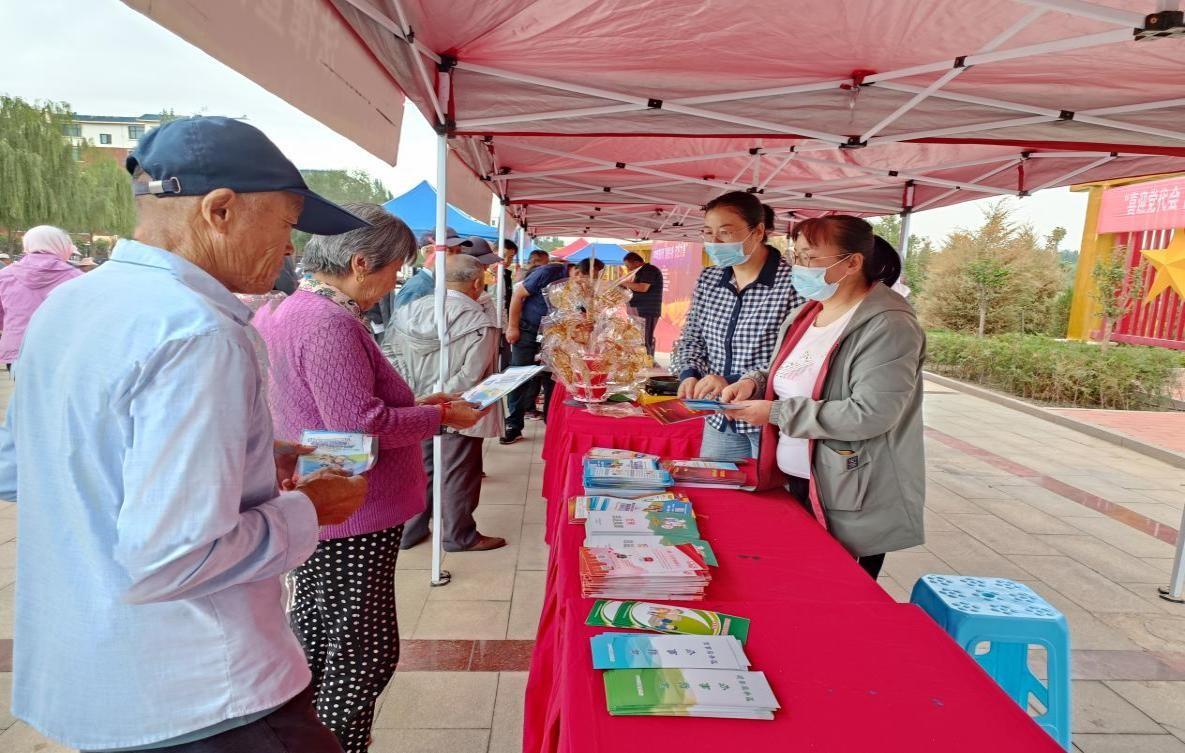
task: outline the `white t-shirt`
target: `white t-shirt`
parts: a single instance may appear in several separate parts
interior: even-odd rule
[[[774,392],[778,400],[793,397],[811,397],[825,360],[856,311],[858,304],[828,326],[810,326],[773,377]],[[810,478],[809,444],[806,438],[791,437],[780,432],[777,450],[778,467],[786,474],[801,478]]]

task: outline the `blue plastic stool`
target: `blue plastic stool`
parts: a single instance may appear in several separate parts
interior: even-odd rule
[[[1005,579],[930,574],[918,580],[911,593],[911,602],[924,610],[995,679],[1002,689],[1027,711],[1032,696],[1047,710],[1033,719],[1068,751],[1071,743],[1071,719],[1070,643],[1067,623],[1063,615],[1027,586]],[[1030,644],[1045,647],[1048,659],[1047,684],[1037,680],[1028,667],[1028,651]],[[987,653],[976,654],[977,647],[984,642],[990,643]]]

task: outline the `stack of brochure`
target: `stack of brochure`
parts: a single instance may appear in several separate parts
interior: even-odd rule
[[[676,546],[642,546],[621,550],[610,547],[581,547],[580,552],[580,570],[582,593],[585,598],[649,598],[682,601],[701,601],[711,578],[707,564],[695,548],[686,544]]]
[[[609,714],[617,716],[681,716],[770,720],[779,705],[763,673],[738,670],[716,669],[624,669],[605,672],[604,679]]]
[[[616,512],[620,513],[639,512],[673,512],[689,514],[693,512],[691,502],[683,495],[670,492],[633,499],[627,499],[609,496],[577,496],[569,499],[568,503],[569,523],[583,523],[590,512]]]
[[[585,458],[583,470],[583,483],[586,493],[592,495],[601,494],[630,498],[653,495],[664,491],[674,484],[670,472],[663,468],[658,460],[651,457],[623,459]]]
[[[750,483],[748,475],[737,463],[720,461],[690,459],[692,460],[671,460],[663,465],[671,474],[676,485],[686,487],[733,489],[743,489]]]
[[[611,632],[594,636],[591,640],[594,669],[663,668],[749,670],[750,663],[739,640],[732,635],[705,636],[646,635],[631,633]]]
[[[641,601],[598,600],[594,604],[586,621],[588,626],[643,630],[668,634],[704,636],[730,635],[745,644],[750,628],[750,621],[743,617],[707,610]]]

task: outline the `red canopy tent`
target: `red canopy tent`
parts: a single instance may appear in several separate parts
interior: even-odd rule
[[[831,211],[877,215],[912,212],[987,196],[1023,196],[1042,188],[1185,169],[1185,22],[1177,0],[745,0],[498,0],[313,0],[297,3],[208,0],[201,4],[124,1],[388,160],[400,131],[395,109],[402,90],[438,131],[438,235],[445,233],[445,198],[484,182],[513,213],[520,226],[537,234],[679,239],[694,237],[699,206],[725,190],[753,190],[778,211],[779,223]],[[443,255],[439,255],[437,303],[445,343]],[[440,581],[438,535],[434,533],[433,582]],[[475,179],[459,179],[457,166]]]
[[[693,10],[678,0],[505,0],[499,2],[408,0],[329,0],[409,96],[450,138],[451,147],[535,233],[676,238],[694,236],[694,213],[712,195],[732,189],[757,191],[783,220],[835,210],[870,215],[912,211],[990,196],[1022,196],[1039,189],[1090,180],[1185,168],[1185,46],[1180,12],[1161,12],[1157,2],[1112,2],[1106,5],[1072,0],[908,0],[796,3],[768,0],[700,2]]]
[[[572,254],[589,245],[589,240],[580,238],[563,247],[551,252],[551,256],[563,259],[565,259]]]

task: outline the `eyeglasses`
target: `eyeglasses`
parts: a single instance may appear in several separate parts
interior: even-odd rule
[[[753,232],[753,228],[736,229],[730,228],[714,231],[706,228],[701,231],[701,236],[704,243],[733,243],[745,241]]]
[[[844,258],[852,255],[851,252],[847,252],[839,254],[826,256],[817,256],[813,257],[807,254],[804,254],[791,252],[790,259],[793,264],[806,267],[829,266],[829,265],[818,263],[830,259]]]

